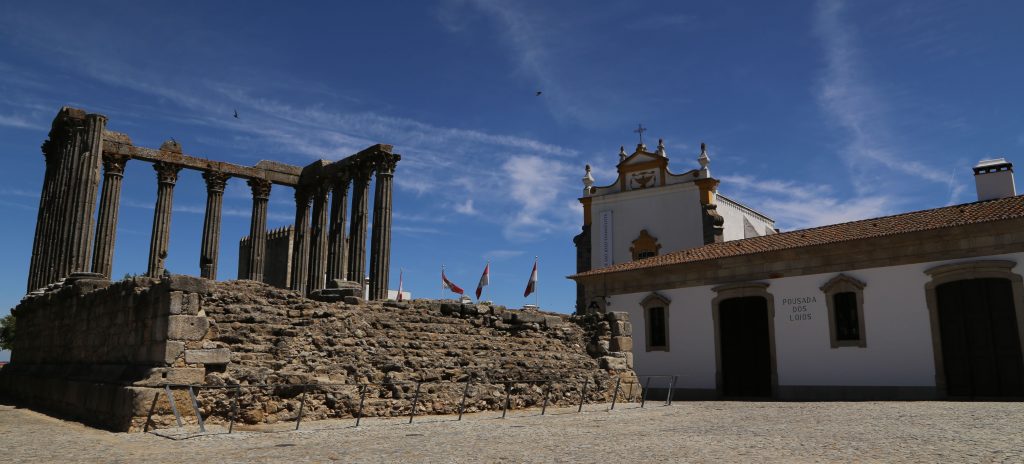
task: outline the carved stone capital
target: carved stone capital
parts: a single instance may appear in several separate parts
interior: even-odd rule
[[[269,199],[272,185],[271,182],[265,179],[257,178],[250,178],[247,182],[251,189],[252,193],[254,199],[260,199],[264,200]]]
[[[162,184],[167,184],[174,185],[177,180],[178,174],[182,167],[174,164],[159,162],[155,162],[153,167],[157,174],[158,182]]]
[[[297,206],[304,206],[308,207],[312,198],[311,192],[309,187],[300,185],[295,187],[294,194]]]
[[[382,153],[374,162],[377,175],[385,175],[389,176],[393,174],[396,166],[401,157],[397,154],[386,153]]]
[[[230,177],[228,174],[217,171],[203,171],[202,176],[206,182],[206,184],[208,193],[223,193],[225,190],[227,181]]]
[[[125,166],[129,158],[127,156],[108,153],[104,153],[102,160],[105,174],[123,176]]]

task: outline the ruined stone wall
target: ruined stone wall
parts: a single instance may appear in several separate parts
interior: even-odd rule
[[[265,257],[264,283],[281,288],[290,288],[294,230],[293,225],[269,230],[267,234]],[[249,273],[249,259],[251,247],[251,239],[248,235],[239,241],[238,268],[238,279],[244,279]]]
[[[141,430],[150,416],[151,426],[168,426],[175,422],[166,397],[158,387],[166,383],[225,386],[240,385],[240,389],[200,389],[198,402],[206,420],[219,423],[228,419],[238,394],[238,420],[245,423],[267,423],[296,419],[303,396],[303,420],[354,416],[358,409],[361,390],[365,386],[364,416],[409,414],[417,382],[421,382],[419,414],[455,413],[469,380],[466,411],[502,408],[507,393],[511,407],[539,406],[547,395],[552,405],[578,402],[586,389],[586,401],[610,401],[616,381],[635,382],[625,314],[575,316],[428,300],[369,302],[350,296],[340,301],[315,301],[293,292],[250,281],[214,282],[175,276],[163,280],[135,279],[114,284],[79,282],[26,300],[15,310],[20,330],[12,364],[0,372],[0,388],[25,402],[117,430]],[[186,390],[176,389],[176,404],[187,413],[190,400]]]

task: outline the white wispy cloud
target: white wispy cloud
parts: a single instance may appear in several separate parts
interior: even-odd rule
[[[486,260],[499,261],[508,259],[520,256],[526,253],[522,250],[495,249],[497,250],[490,250],[486,252],[481,257]]]
[[[172,207],[172,212],[190,214],[205,215],[205,206],[200,206],[184,204],[174,204]],[[249,209],[233,208],[223,207],[221,216],[250,218],[252,213]],[[120,204],[133,208],[152,210],[155,208],[155,204],[146,203],[133,200],[122,200]],[[268,213],[267,219],[282,222],[289,222],[294,220],[293,216],[277,213]]]
[[[749,175],[722,176],[722,194],[739,201],[775,219],[777,227],[785,230],[812,227],[880,216],[888,213],[893,205],[893,199],[886,195],[865,195],[850,199],[843,199],[834,194],[832,187],[828,185],[760,178]]]
[[[858,43],[857,31],[842,17],[846,5],[843,0],[821,0],[818,4],[814,27],[815,32],[822,42],[826,64],[825,71],[818,90],[818,99],[825,112],[848,134],[848,141],[842,151],[847,164],[853,172],[852,182],[858,194],[865,195],[877,190],[883,181],[891,185],[900,185],[904,176],[948,186],[954,199],[958,197],[964,186],[951,180],[948,171],[909,157],[889,129],[888,106],[885,98],[871,83],[867,71],[869,66]]]
[[[473,199],[466,199],[464,202],[458,203],[454,206],[455,211],[461,214],[466,215],[475,215],[480,213],[474,208]]]
[[[27,119],[23,117],[12,115],[4,115],[0,114],[0,126],[3,126],[16,128],[38,130],[45,130],[46,126]]]
[[[507,222],[504,232],[507,239],[523,239],[558,230],[573,230],[579,223],[579,216],[574,216],[571,210],[561,207],[564,203],[558,201],[564,192],[564,186],[569,185],[569,173],[574,170],[572,166],[566,163],[531,155],[518,155],[508,159],[501,168],[508,180],[510,197],[519,207],[512,220]]]

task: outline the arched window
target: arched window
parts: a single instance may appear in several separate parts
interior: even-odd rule
[[[669,351],[669,308],[670,300],[657,293],[652,293],[641,301],[644,312],[645,338],[646,351]]]
[[[820,288],[826,297],[831,345],[832,348],[847,347],[866,347],[865,322],[863,308],[863,295],[864,283],[847,275],[841,274],[834,277]]]

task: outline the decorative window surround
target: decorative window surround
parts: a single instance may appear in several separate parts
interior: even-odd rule
[[[866,342],[865,321],[863,307],[863,291],[865,283],[844,274],[839,274],[831,279],[819,289],[825,294],[828,312],[828,320],[831,348],[850,347],[866,348]],[[856,296],[856,313],[859,339],[853,340],[840,340],[837,332],[837,306],[835,302],[835,295],[852,291]]]
[[[669,324],[669,313],[670,300],[663,296],[657,293],[652,293],[640,301],[644,311],[645,343],[647,352],[656,351],[661,351],[670,352],[669,343],[670,339]],[[664,334],[664,345],[652,345],[652,312],[660,309],[662,313],[662,327]]]
[[[637,260],[657,256],[661,247],[656,238],[650,235],[646,229],[640,231],[638,238],[633,241],[630,250],[633,261]]]

